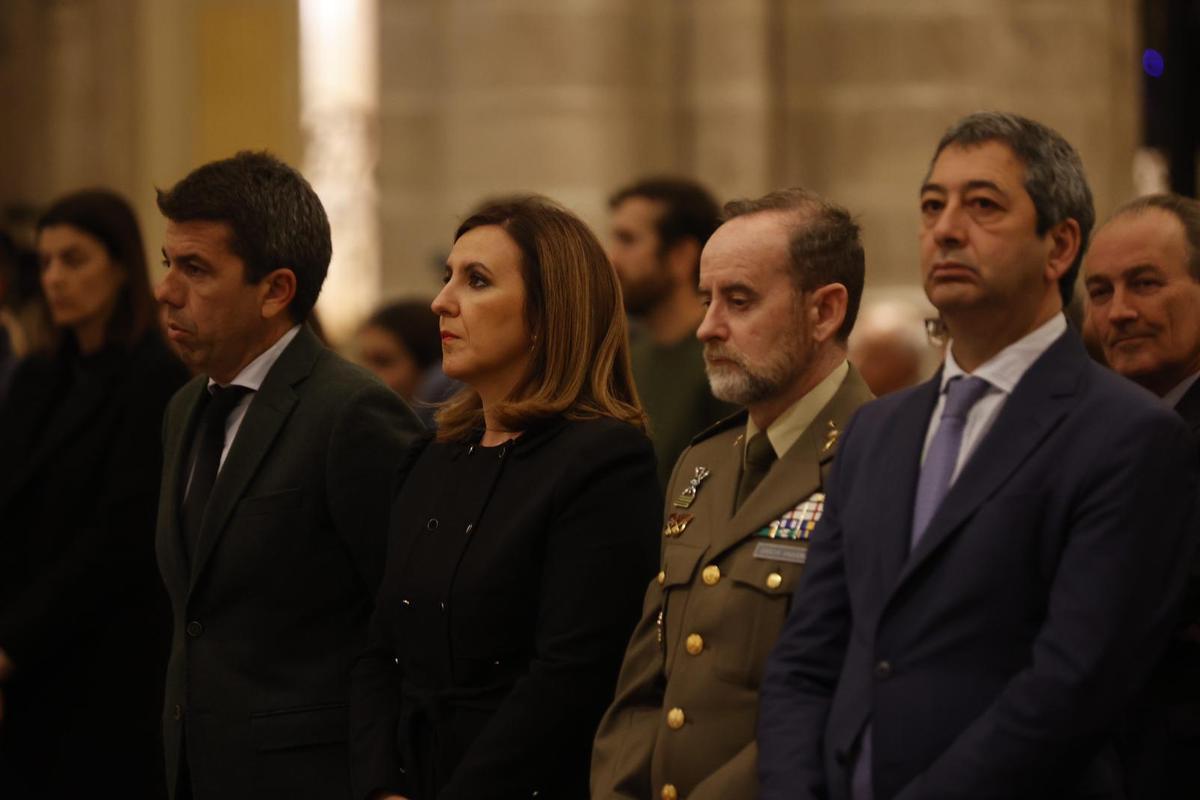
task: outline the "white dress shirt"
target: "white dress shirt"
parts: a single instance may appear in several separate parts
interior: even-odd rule
[[[1006,347],[971,373],[967,373],[956,362],[953,355],[953,341],[947,348],[941,382],[939,398],[931,417],[922,454],[922,464],[941,421],[948,383],[955,377],[970,375],[984,379],[989,383],[989,388],[969,411],[964,428],[962,440],[951,482],[955,480],[975,448],[990,428],[1010,395],[1027,370],[1067,329],[1066,317],[1060,312],[1030,333]]]

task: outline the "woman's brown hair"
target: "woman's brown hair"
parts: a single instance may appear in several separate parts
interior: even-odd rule
[[[472,213],[456,230],[455,241],[472,229],[494,225],[503,229],[519,248],[526,295],[524,314],[533,342],[528,372],[506,401],[494,410],[495,420],[509,430],[522,431],[540,420],[559,414],[573,420],[612,417],[645,430],[646,420],[633,381],[625,316],[617,278],[600,243],[581,220],[554,202],[540,196],[520,196],[487,202]],[[478,433],[484,426],[481,399],[469,386],[446,403],[436,416],[439,440],[464,440]]]
[[[108,323],[105,340],[106,345],[114,343],[130,348],[148,335],[161,336],[156,323],[157,306],[151,289],[142,237],[135,213],[126,200],[108,189],[91,189],[72,193],[58,199],[40,216],[36,226],[39,235],[44,228],[59,225],[70,226],[95,238],[103,245],[108,255],[126,277],[118,295],[117,302]]]

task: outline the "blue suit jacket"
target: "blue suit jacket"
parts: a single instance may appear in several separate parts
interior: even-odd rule
[[[1105,754],[1116,719],[1146,677],[1171,628],[1194,543],[1197,457],[1185,424],[1150,394],[1089,361],[1075,332],[1067,331],[1027,371],[954,483],[917,548],[909,554],[913,502],[927,426],[937,398],[941,378],[864,406],[847,428],[836,460],[824,518],[813,535],[805,578],[797,589],[789,619],[769,661],[761,688],[759,768],[763,798],[846,798],[852,751],[868,718],[873,728],[875,800],[1120,797],[1119,778]]]

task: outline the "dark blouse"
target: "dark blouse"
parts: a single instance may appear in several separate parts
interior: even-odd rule
[[[148,336],[132,348],[112,347],[85,358],[68,345],[56,357],[34,356],[19,366],[0,414],[0,645],[15,663],[15,672],[3,689],[7,706],[0,743],[0,798],[76,796],[102,786],[121,786],[121,797],[139,799],[165,797],[160,739],[162,689],[169,635],[169,609],[154,558],[154,528],[161,469],[161,419],[167,400],[187,379],[186,371],[157,336]]]
[[[567,421],[558,418],[498,447],[433,442],[418,456],[393,505],[387,566],[372,624],[371,647],[355,667],[352,694],[352,756],[356,799],[385,788],[418,800],[461,798],[586,798],[591,744],[598,721],[611,699],[626,643],[639,614],[645,588],[657,566],[660,501],[651,442],[638,430],[615,420]]]

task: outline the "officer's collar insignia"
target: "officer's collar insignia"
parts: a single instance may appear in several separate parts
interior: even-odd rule
[[[711,471],[702,466],[697,466],[689,483],[682,491],[678,497],[673,501],[673,505],[678,508],[689,508],[695,500],[698,491],[703,481],[711,475]]]
[[[782,539],[807,542],[812,532],[822,515],[825,502],[825,494],[817,491],[777,519],[755,532],[754,536],[759,538]]]
[[[682,534],[693,519],[693,515],[681,513],[673,513],[668,516],[666,525],[664,526],[663,535],[669,538],[675,537]]]
[[[826,433],[826,440],[821,450],[822,455],[829,453],[834,447],[839,437],[840,433],[835,423],[832,420],[828,422],[828,429]]]

